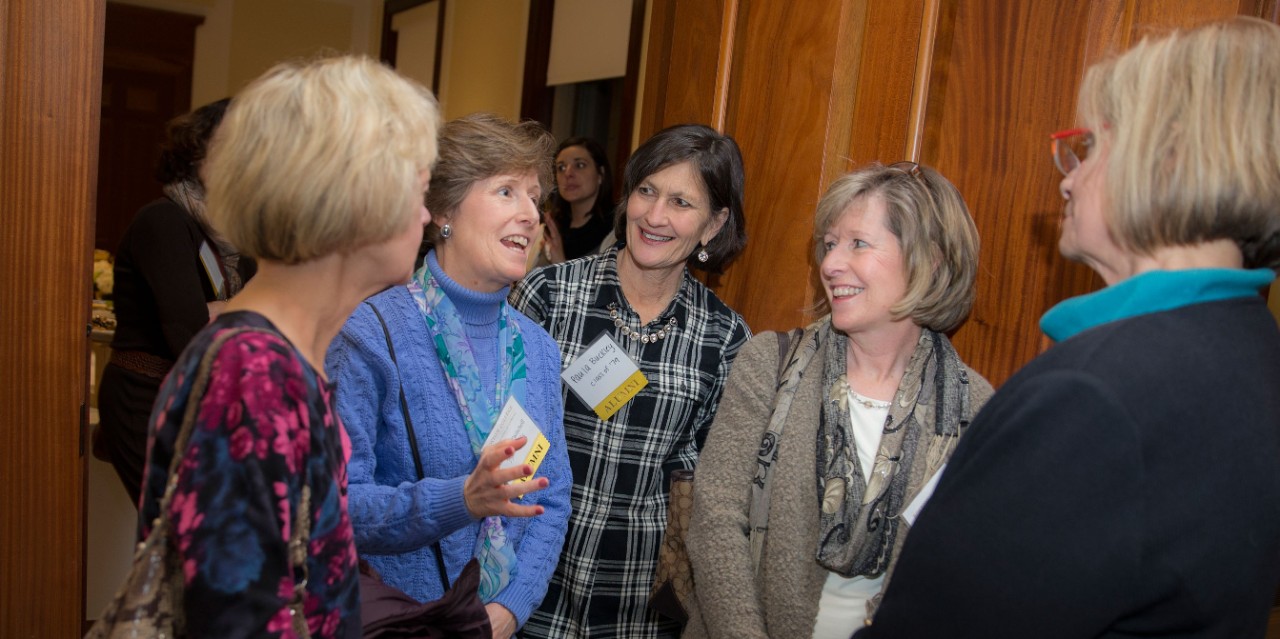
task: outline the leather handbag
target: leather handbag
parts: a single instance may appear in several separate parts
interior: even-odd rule
[[[692,468],[673,471],[671,478],[668,512],[668,520],[659,554],[655,576],[649,599],[649,607],[660,614],[684,623],[688,620],[688,603],[693,595],[693,576],[685,541],[693,506],[693,484],[695,472]]]
[[[648,604],[650,608],[662,615],[683,623],[688,621],[689,603],[693,598],[694,580],[685,540],[693,507],[693,492],[695,473],[693,469],[681,470],[672,472],[670,487],[667,525],[659,552],[658,562]],[[776,332],[779,351],[778,376],[780,380],[790,358],[790,354],[802,331],[796,328],[790,332]]]
[[[159,506],[160,514],[146,539],[139,544],[131,569],[125,581],[86,635],[86,639],[122,639],[138,637],[186,637],[186,622],[183,610],[184,574],[171,535],[170,505],[176,489],[179,468],[193,429],[197,410],[208,384],[213,360],[225,342],[237,334],[248,331],[270,332],[259,329],[239,328],[225,331],[214,340],[201,359],[174,446],[175,454],[170,464],[166,489]],[[296,636],[306,638],[310,636],[303,608],[303,597],[307,580],[306,562],[310,520],[310,493],[305,484],[289,542],[289,561],[296,574],[300,574],[302,579],[296,579],[291,603],[293,627]]]

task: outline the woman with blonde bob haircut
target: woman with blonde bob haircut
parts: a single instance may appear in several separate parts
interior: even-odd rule
[[[1059,187],[1066,202],[1059,250],[1097,271],[1107,288],[1062,302],[1043,315],[1040,328],[1058,344],[1010,378],[978,416],[913,529],[874,624],[863,637],[1100,638],[1141,637],[1263,638],[1280,572],[1280,340],[1280,331],[1258,291],[1273,281],[1280,254],[1280,27],[1257,19],[1237,18],[1151,39],[1088,70],[1079,95],[1081,127],[1052,135],[1055,162],[1065,176]]]
[[[833,183],[818,204],[815,222],[814,251],[816,263],[821,264],[830,250],[823,237],[840,219],[854,200],[875,193],[885,201],[885,225],[898,240],[904,257],[908,282],[906,293],[890,310],[894,319],[910,318],[915,323],[941,333],[953,331],[967,318],[974,300],[979,247],[978,234],[961,194],[947,179],[931,168],[905,162],[888,167],[876,166],[844,176]],[[919,186],[903,180],[899,174],[905,171],[919,179]]]
[[[219,207],[211,207],[210,215],[231,241],[248,253],[286,264],[297,264],[324,255],[346,251],[383,240],[399,232],[421,203],[423,172],[437,153],[436,130],[439,118],[433,99],[425,88],[407,83],[393,72],[368,72],[379,65],[362,58],[338,56],[313,65],[281,65],[267,73],[256,88],[262,99],[234,110],[228,118],[250,119],[278,135],[265,136],[239,127],[215,138],[224,151],[207,162],[209,188],[223,193]]]
[[[335,409],[335,390],[322,373],[326,349],[354,308],[365,298],[406,278],[429,215],[422,200],[436,155],[437,107],[429,92],[373,60],[351,56],[277,65],[239,93],[214,137],[204,169],[209,217],[215,228],[258,262],[258,272],[183,352],[162,388],[153,413],[140,516],[143,536],[161,516],[171,520],[169,550],[185,575],[177,635],[360,637],[358,579],[352,522],[347,513],[347,435]],[[207,387],[194,383],[207,375]]]
[[[955,186],[931,168],[903,162],[892,166],[872,165],[835,180],[818,204],[815,225],[815,254],[829,314],[786,339],[769,332],[751,339],[735,363],[699,464],[687,546],[694,573],[695,607],[684,637],[807,637],[847,639],[870,616],[911,526],[909,506],[921,498],[992,391],[989,383],[962,362],[944,333],[962,324],[973,302],[979,240],[967,208]]]

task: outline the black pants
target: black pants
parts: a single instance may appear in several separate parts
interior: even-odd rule
[[[143,375],[109,364],[105,368],[99,389],[98,402],[100,430],[96,443],[107,455],[135,507],[138,505],[146,459],[148,424],[153,404],[159,391],[162,380]]]

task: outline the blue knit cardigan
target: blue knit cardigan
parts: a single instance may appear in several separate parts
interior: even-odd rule
[[[422,602],[438,598],[444,593],[431,544],[440,541],[451,583],[474,553],[480,522],[469,515],[463,500],[463,483],[476,464],[454,396],[449,387],[418,307],[406,287],[398,285],[371,298],[353,314],[331,346],[326,359],[327,375],[337,384],[337,406],[353,446],[348,471],[350,512],[358,552],[374,566],[386,581]],[[552,444],[536,475],[549,479],[549,487],[525,497],[525,502],[544,505],[543,516],[504,520],[508,538],[515,546],[519,566],[510,584],[493,600],[510,610],[522,626],[541,601],[557,564],[567,527],[572,479],[564,438],[559,348],[544,330],[513,308],[510,313],[523,334],[527,360],[527,395],[524,407]],[[426,478],[418,482],[397,393],[404,388]],[[390,360],[382,327],[368,304],[378,307],[391,335],[398,366]]]

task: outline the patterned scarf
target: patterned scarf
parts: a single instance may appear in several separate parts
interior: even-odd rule
[[[519,328],[509,317],[510,306],[503,302],[498,319],[498,342],[502,349],[502,367],[492,394],[485,392],[473,352],[465,334],[460,315],[425,265],[416,271],[408,287],[422,314],[449,385],[457,401],[473,453],[478,458],[485,441],[508,397],[513,396],[523,404],[526,396],[526,372],[524,344]],[[481,566],[480,598],[486,603],[492,601],[506,586],[517,571],[517,560],[511,545],[507,540],[501,517],[491,516],[482,521],[475,554]]]
[[[833,330],[825,355],[823,388],[831,389],[821,415],[817,443],[816,486],[821,507],[817,560],[820,565],[847,578],[859,575],[873,578],[884,573],[889,565],[901,522],[901,512],[945,462],[970,418],[967,371],[946,336],[924,329],[891,405],[869,481],[864,479],[851,431],[847,401],[849,387],[846,379],[848,338]]]

